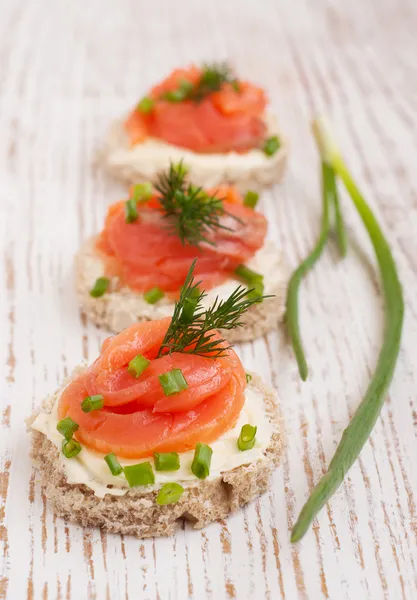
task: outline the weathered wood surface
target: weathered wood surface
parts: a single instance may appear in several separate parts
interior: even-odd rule
[[[417,138],[416,4],[409,0],[257,2],[230,1],[146,2],[3,0],[0,11],[0,117],[1,363],[4,375],[1,382],[0,598],[21,599],[147,598],[174,599],[231,598],[392,600],[417,598],[416,450],[417,208],[416,144]],[[29,445],[23,420],[82,357],[93,359],[104,334],[85,322],[77,309],[72,284],[72,256],[82,241],[100,227],[107,204],[119,198],[123,188],[109,181],[92,164],[93,154],[111,120],[128,108],[157,79],[177,64],[228,57],[240,72],[266,86],[292,147],[289,173],[283,186],[265,194],[262,205],[270,219],[270,235],[280,241],[290,264],[294,266],[312,245],[318,230],[320,206],[317,158],[308,126],[312,114],[323,107],[330,115],[349,163],[390,238],[405,288],[407,311],[401,357],[387,403],[371,439],[340,490],[300,545],[290,546],[289,530],[312,486],[330,460],[340,435],[362,394],[374,365],[381,336],[381,306],[370,246],[347,198],[343,202],[352,241],[348,258],[341,264],[333,246],[302,288],[301,319],[311,370],[309,382],[301,385],[290,349],[282,332],[238,349],[244,361],[278,388],[288,433],[288,448],[282,468],[274,475],[271,492],[228,520],[197,532],[185,527],[175,538],[141,541],[76,528],[54,517],[43,499],[28,457]]]

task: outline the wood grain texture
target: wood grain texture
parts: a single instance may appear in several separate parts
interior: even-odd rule
[[[264,599],[410,600],[417,596],[417,463],[416,459],[417,309],[417,72],[415,68],[417,5],[410,0],[337,1],[217,0],[162,1],[58,0],[2,0],[0,11],[0,317],[2,378],[0,404],[0,598],[57,599]],[[82,358],[93,359],[105,334],[87,323],[77,309],[72,282],[72,258],[80,243],[100,228],[107,204],[118,199],[124,190],[93,167],[93,155],[110,122],[135,102],[151,84],[177,64],[229,58],[241,73],[265,86],[291,144],[291,161],[284,185],[263,195],[262,206],[270,220],[270,236],[280,242],[291,265],[295,265],[313,244],[319,224],[320,201],[317,157],[308,125],[315,111],[325,109],[332,119],[346,158],[390,239],[404,286],[407,308],[401,356],[387,403],[372,436],[342,487],[299,546],[289,545],[289,530],[309,492],[329,462],[340,436],[364,391],[375,363],[381,338],[382,305],[370,245],[347,197],[342,198],[351,240],[348,259],[340,263],[335,245],[326,250],[318,268],[306,279],[302,290],[301,319],[311,370],[309,382],[300,384],[292,354],[282,331],[238,349],[243,360],[278,389],[290,441],[283,466],[275,474],[270,492],[231,518],[197,533],[186,526],[175,538],[140,541],[74,527],[54,517],[45,502],[32,469],[24,419]]]

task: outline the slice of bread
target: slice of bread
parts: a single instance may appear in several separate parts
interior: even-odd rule
[[[102,148],[97,155],[97,162],[116,178],[130,184],[153,180],[160,171],[168,168],[171,162],[176,163],[183,160],[189,171],[190,179],[195,185],[208,188],[224,183],[235,184],[242,194],[249,190],[259,191],[281,181],[285,172],[288,150],[288,143],[279,132],[275,119],[271,116],[267,119],[269,136],[278,135],[281,141],[281,148],[271,157],[266,156],[262,150],[254,149],[244,154],[233,152],[222,154],[201,154],[152,138],[147,139],[141,144],[131,147],[123,125],[123,120],[113,124]]]
[[[97,278],[104,276],[104,264],[95,249],[95,238],[91,238],[81,249],[76,257],[76,289],[80,305],[88,317],[97,325],[118,333],[135,322],[157,319],[173,315],[174,302],[164,297],[154,305],[150,305],[144,300],[143,296],[126,287],[118,289],[117,280],[113,279],[108,291],[102,296],[98,298],[91,297],[90,292]],[[264,275],[265,295],[274,295],[261,303],[253,305],[245,314],[245,326],[228,331],[227,338],[232,344],[255,339],[277,328],[285,309],[285,296],[288,273],[281,255],[272,242],[267,242],[258,254],[248,265]],[[217,294],[217,289],[211,290],[202,303],[206,307],[213,302]],[[233,280],[228,283],[227,293],[223,294],[227,298],[234,289],[241,283],[237,280]]]
[[[102,498],[97,497],[91,489],[83,484],[68,484],[59,454],[59,450],[44,434],[32,429],[32,456],[39,471],[41,487],[55,513],[74,523],[84,526],[100,527],[112,533],[131,534],[142,538],[156,536],[172,536],[185,520],[191,522],[196,529],[204,527],[211,522],[221,519],[266,491],[269,487],[271,473],[280,464],[285,444],[283,424],[275,393],[266,387],[258,376],[253,375],[252,380],[248,385],[263,394],[266,414],[274,429],[268,447],[264,450],[260,459],[221,473],[220,477],[204,480],[194,480],[183,483],[185,490],[178,503],[162,506],[156,504],[157,489],[130,488],[123,497],[107,494]],[[40,411],[50,413],[62,389],[46,399],[39,410],[28,421],[29,429]]]

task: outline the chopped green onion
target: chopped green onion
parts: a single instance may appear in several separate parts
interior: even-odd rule
[[[180,498],[184,492],[184,488],[179,484],[174,482],[170,482],[162,486],[157,496],[156,501],[159,505],[166,505],[176,503]]]
[[[154,105],[154,100],[148,96],[144,96],[140,101],[137,106],[137,110],[142,113],[146,114],[150,113],[153,109]]]
[[[181,314],[179,319],[180,323],[187,324],[193,322],[194,315],[199,299],[198,295],[193,297],[189,297],[185,298]]]
[[[136,355],[129,363],[127,369],[130,375],[138,379],[140,376],[150,364],[150,361],[140,354]]]
[[[145,292],[144,297],[145,301],[149,304],[154,304],[164,297],[164,293],[159,287],[155,287]]]
[[[152,197],[152,185],[149,181],[144,183],[134,185],[132,191],[132,195],[131,199],[136,203],[144,202],[148,200]]]
[[[151,463],[149,462],[144,462],[138,464],[124,467],[124,473],[130,487],[134,487],[139,486],[152,484],[155,482],[155,478]]]
[[[70,458],[74,457],[80,453],[81,449],[82,449],[80,444],[77,440],[73,439],[68,439],[70,440],[63,440],[62,445],[62,451],[64,455],[66,458]]]
[[[245,451],[253,448],[254,444],[255,444],[256,438],[257,427],[249,424],[242,425],[242,428],[239,437],[237,441],[237,445],[240,451]]]
[[[234,91],[238,93],[241,91],[239,82],[236,78],[235,80],[231,81],[231,85]]]
[[[123,469],[118,460],[115,454],[112,452],[103,457],[108,466],[112,474],[112,475],[116,476],[122,473]]]
[[[237,275],[250,284],[259,281],[263,282],[263,275],[260,274],[247,267],[243,263],[235,269],[235,274]]]
[[[201,479],[205,479],[209,475],[210,471],[210,467],[213,450],[209,446],[203,443],[197,443],[192,464],[191,469],[195,476]]]
[[[160,471],[177,471],[180,467],[180,461],[179,454],[175,452],[171,452],[169,453],[154,453],[155,470]]]
[[[107,278],[101,277],[96,280],[94,285],[93,287],[90,291],[90,295],[95,298],[103,296],[104,294],[107,290],[110,284],[110,280]]]
[[[193,90],[194,86],[190,81],[184,79],[180,81],[178,89],[169,91],[163,95],[163,99],[167,100],[167,101],[176,103],[177,102],[181,102],[187,99],[189,93]]]
[[[70,440],[75,432],[79,429],[79,425],[70,418],[72,417],[67,417],[57,422],[57,429],[60,434],[64,436],[66,440]]]
[[[276,136],[273,136],[264,141],[263,152],[268,156],[273,156],[279,149],[281,145],[280,139]]]
[[[247,384],[251,382],[252,380],[252,375],[248,373],[246,373],[246,382]]]
[[[83,412],[87,413],[93,411],[102,409],[104,405],[104,397],[99,394],[97,395],[88,396],[82,401],[81,406]]]
[[[166,396],[170,396],[178,393],[188,388],[188,385],[181,370],[181,369],[176,368],[163,374],[159,375],[159,380]]]
[[[132,199],[128,199],[125,203],[125,219],[126,223],[131,223],[135,222],[138,218],[138,213],[136,204],[135,200]]]
[[[244,198],[244,205],[251,208],[255,208],[258,202],[259,198],[259,194],[253,191],[249,190],[246,194]]]

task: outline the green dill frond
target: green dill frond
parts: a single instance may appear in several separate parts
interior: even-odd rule
[[[177,165],[171,164],[169,170],[159,174],[154,186],[161,196],[160,201],[164,216],[167,220],[167,228],[170,233],[179,237],[183,246],[187,243],[196,246],[203,242],[213,245],[214,243],[208,236],[217,229],[231,230],[222,224],[221,217],[227,213],[224,209],[222,199],[215,196],[210,196],[200,187],[196,187],[186,181],[187,170],[182,161]]]
[[[201,303],[202,299],[207,295],[199,290],[200,283],[195,283],[193,275],[196,260],[194,260],[188,273],[178,301],[176,302],[171,322],[160,348],[158,357],[167,352],[180,352],[207,356],[211,358],[217,358],[225,355],[230,347],[224,339],[218,339],[214,337],[213,330],[230,330],[244,325],[243,316],[249,307],[261,301],[268,296],[252,296],[253,290],[249,290],[242,286],[237,287],[231,295],[225,300],[216,299],[212,306],[205,310]],[[185,312],[189,305],[193,305],[193,313],[191,317],[188,309],[186,318],[184,318]]]
[[[199,82],[189,94],[189,99],[196,101],[201,101],[206,96],[214,92],[219,91],[224,83],[232,83],[237,92],[239,90],[238,81],[230,66],[225,62],[215,62],[203,64],[201,77]]]

